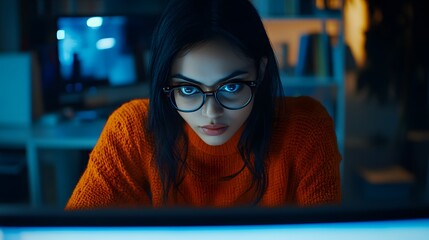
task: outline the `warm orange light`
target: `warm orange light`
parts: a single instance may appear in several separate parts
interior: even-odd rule
[[[340,0],[315,0],[315,4],[316,8],[321,9],[341,9],[342,5],[342,1]]]
[[[360,67],[364,65],[365,59],[365,51],[364,47],[365,41],[365,32],[368,26],[368,18],[367,5],[365,0],[347,0],[344,8],[345,40],[349,46],[357,64]]]
[[[316,0],[315,4],[316,6],[316,8],[320,9],[324,9],[325,7],[325,1],[323,0]]]
[[[326,20],[324,26],[323,22],[318,19],[298,19],[286,21],[281,19],[264,19],[264,25],[266,30],[278,58],[279,64],[282,65],[282,61],[284,56],[281,55],[282,51],[282,44],[288,44],[289,51],[288,60],[290,65],[295,65],[297,61],[299,45],[300,36],[304,34],[317,32],[321,32],[325,26],[328,34],[332,36],[336,36],[340,30],[340,22],[336,19]]]

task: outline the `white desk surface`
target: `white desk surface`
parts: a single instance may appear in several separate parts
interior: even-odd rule
[[[32,127],[18,126],[7,126],[1,125],[0,128],[0,146],[10,147],[25,147],[25,146],[30,138],[32,129],[30,128]]]
[[[106,120],[95,120],[97,121],[85,122],[69,122],[61,123],[55,126],[37,126],[37,125],[32,128],[32,136],[33,142],[37,147],[50,148],[92,149],[96,143],[103,128]]]
[[[0,145],[8,147],[9,146],[24,147],[28,144],[33,144],[37,147],[50,148],[62,148],[91,149],[95,144],[104,126],[106,119],[101,120],[97,120],[89,122],[62,122],[56,125],[46,126],[36,124],[32,126],[0,126]]]
[[[38,149],[72,149],[81,150],[92,149],[96,143],[107,119],[105,119],[86,122],[61,122],[55,125],[41,125],[35,124],[32,126],[0,126],[0,147],[5,148],[21,148],[26,149],[30,198],[32,207],[38,207],[42,205],[41,187],[38,154]]]

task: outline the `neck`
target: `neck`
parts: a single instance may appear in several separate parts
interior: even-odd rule
[[[225,143],[224,144],[215,146],[209,145],[202,140],[186,122],[185,124],[185,132],[187,135],[189,139],[189,143],[194,147],[203,152],[207,154],[220,156],[224,156],[228,155],[235,154],[238,152],[237,146],[244,128],[242,127]]]

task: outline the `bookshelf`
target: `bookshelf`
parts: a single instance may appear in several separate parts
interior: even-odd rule
[[[260,14],[276,55],[280,70],[280,75],[286,96],[310,96],[319,100],[326,108],[334,120],[339,149],[344,157],[345,107],[345,74],[344,57],[345,47],[343,17],[343,0],[251,0]]]

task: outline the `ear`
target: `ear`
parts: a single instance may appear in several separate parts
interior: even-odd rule
[[[267,64],[267,57],[262,57],[259,63],[258,75],[259,81],[263,81],[264,77]]]

